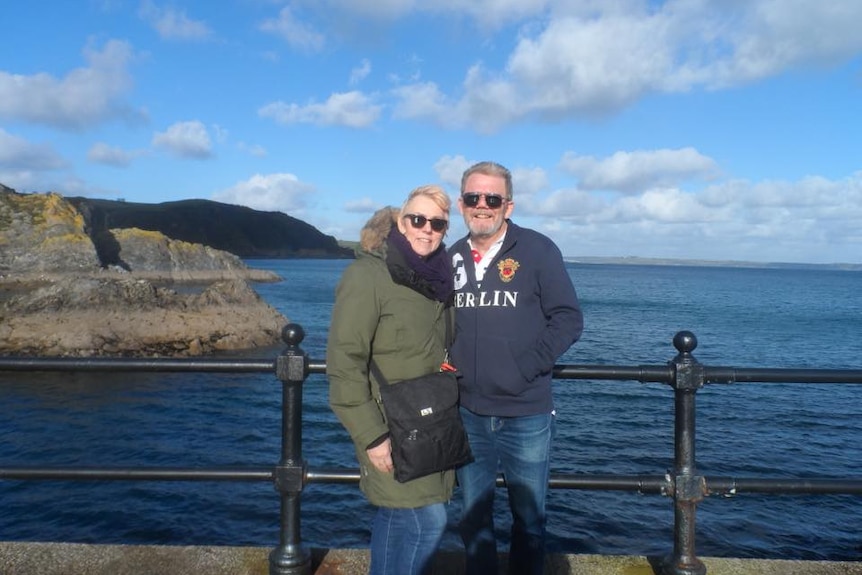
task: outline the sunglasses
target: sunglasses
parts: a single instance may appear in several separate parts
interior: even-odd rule
[[[420,229],[424,228],[426,223],[430,223],[432,231],[440,233],[443,232],[448,227],[448,220],[440,218],[427,218],[426,216],[419,214],[407,214],[403,217],[409,220],[413,228]]]
[[[465,206],[472,208],[474,208],[478,206],[480,198],[484,195],[486,206],[491,209],[496,209],[502,206],[504,199],[500,194],[483,194],[472,192],[462,194],[461,198]]]

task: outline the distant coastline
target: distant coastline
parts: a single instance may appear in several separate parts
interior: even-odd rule
[[[730,267],[743,268],[828,270],[849,271],[862,271],[862,264],[842,263],[820,264],[781,262],[756,262],[729,260],[708,260],[661,258],[652,258],[631,256],[625,257],[567,256],[563,258],[567,263],[584,264],[644,265],[665,266],[710,267]]]

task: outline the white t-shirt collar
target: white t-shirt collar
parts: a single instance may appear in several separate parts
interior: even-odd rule
[[[491,245],[487,252],[477,261],[476,260],[478,253],[473,248],[472,240],[468,239],[468,244],[471,249],[471,254],[473,255],[475,267],[475,278],[477,282],[481,282],[483,279],[488,267],[495,256],[499,253],[506,235],[505,231],[496,242]]]

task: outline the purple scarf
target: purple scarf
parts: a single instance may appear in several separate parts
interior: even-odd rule
[[[453,278],[453,273],[450,260],[442,242],[439,248],[424,258],[420,256],[415,252],[407,239],[394,225],[389,233],[388,240],[389,247],[386,260],[392,277],[395,282],[415,290],[428,298],[443,302],[448,301],[454,289]]]

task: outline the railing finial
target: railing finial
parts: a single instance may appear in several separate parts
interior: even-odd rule
[[[673,345],[680,353],[689,354],[695,350],[698,344],[696,336],[691,331],[681,331],[676,333],[673,339]]]
[[[300,324],[294,323],[289,323],[283,327],[281,334],[282,340],[290,347],[297,347],[304,340],[305,334],[304,330]]]

